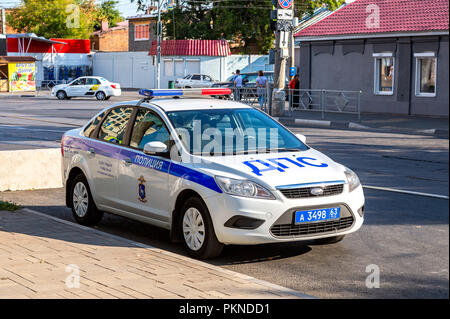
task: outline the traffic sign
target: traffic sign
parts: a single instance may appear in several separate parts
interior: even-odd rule
[[[293,18],[293,10],[289,9],[281,9],[277,10],[277,19],[280,20],[292,20]]]
[[[293,1],[294,0],[278,0],[278,2],[281,8],[286,9],[287,9],[291,8]]]

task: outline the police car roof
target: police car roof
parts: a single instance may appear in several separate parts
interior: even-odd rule
[[[177,99],[171,98],[163,98],[159,99],[155,99],[151,100],[151,104],[155,104],[161,108],[166,112],[174,111],[189,110],[198,110],[215,108],[220,109],[250,108],[250,106],[240,102],[225,100],[210,98],[181,98]]]

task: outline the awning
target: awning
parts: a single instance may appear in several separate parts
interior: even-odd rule
[[[225,40],[165,40],[161,42],[161,55],[168,56],[227,56],[232,55],[227,41]],[[157,41],[153,41],[148,55],[157,55]]]

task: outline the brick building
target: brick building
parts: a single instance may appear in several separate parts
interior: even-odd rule
[[[149,52],[152,42],[157,39],[156,35],[156,31],[157,19],[154,15],[150,14],[142,14],[126,18],[129,23],[128,33],[129,31],[128,42],[128,50],[133,52],[138,51],[144,51]]]
[[[128,21],[121,22],[117,23],[117,26],[110,28],[108,26],[108,22],[104,21],[102,24],[102,29],[99,31],[93,32],[90,37],[92,51],[113,52],[124,51],[128,51],[129,47],[129,39],[128,41],[129,33],[129,28]]]

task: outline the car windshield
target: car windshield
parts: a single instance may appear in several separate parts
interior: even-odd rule
[[[232,155],[254,153],[281,152],[290,151],[303,151],[309,148],[298,139],[298,138],[263,112],[250,108],[241,108],[237,109],[215,109],[199,110],[177,111],[168,112],[167,114],[172,124],[175,128],[186,149],[192,154],[197,155]]]

